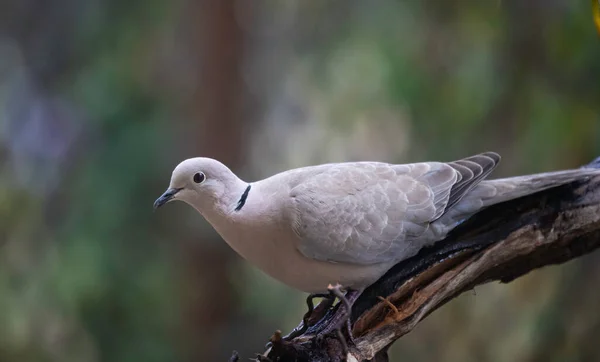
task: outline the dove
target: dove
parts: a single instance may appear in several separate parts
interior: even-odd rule
[[[310,293],[326,293],[329,285],[339,284],[352,294],[347,296],[355,300],[361,292],[397,263],[415,255],[422,249],[441,240],[455,227],[486,207],[598,174],[598,170],[585,168],[490,180],[486,179],[500,161],[500,156],[492,151],[450,162],[421,162],[406,164],[394,164],[379,162],[355,162],[331,163],[288,170],[256,182],[244,182],[226,166],[217,160],[201,157],[188,159],[177,165],[172,174],[169,187],[154,203],[155,209],[175,200],[186,202],[203,216],[238,254],[273,278],[293,288]]]

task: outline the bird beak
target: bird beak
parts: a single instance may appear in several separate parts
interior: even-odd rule
[[[165,204],[172,200],[175,195],[180,191],[181,191],[181,188],[169,188],[155,201],[153,206],[154,210],[155,210]]]

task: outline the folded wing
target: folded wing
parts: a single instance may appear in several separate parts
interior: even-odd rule
[[[307,257],[324,261],[369,264],[398,261],[415,254],[422,247],[435,241],[425,237],[430,224],[439,218],[494,169],[501,158],[496,153],[485,153],[449,163],[429,162],[400,165],[367,162],[334,164],[300,183],[290,190],[290,217],[292,228],[298,237],[297,249]]]

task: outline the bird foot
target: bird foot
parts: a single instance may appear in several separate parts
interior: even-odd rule
[[[312,335],[314,335],[313,342],[319,344],[323,341],[326,336],[335,333],[334,337],[338,339],[345,355],[347,354],[348,348],[347,340],[354,344],[351,328],[351,314],[352,306],[360,295],[360,291],[350,290],[345,291],[341,285],[337,284],[328,286],[328,293],[312,294],[307,297],[306,301],[308,309],[303,318],[302,322],[287,335],[282,337],[280,333],[267,344],[267,348],[273,347],[277,343],[288,342],[299,336],[304,335],[307,331]],[[337,298],[340,302],[340,306],[329,315],[328,313]],[[324,298],[315,308],[313,301],[316,298]],[[346,329],[347,339],[344,335],[342,328],[345,324]]]
[[[280,339],[284,341],[290,341],[295,338],[302,335],[307,331],[309,327],[313,325],[322,319],[335,301],[335,297],[333,297],[328,293],[316,293],[308,295],[306,302],[308,309],[299,325],[293,329],[290,333]],[[324,298],[315,308],[313,300],[316,298]]]
[[[338,284],[334,286],[329,285],[328,290],[331,296],[340,300],[340,303],[342,303],[332,318],[327,321],[317,324],[318,328],[315,332],[315,337],[317,342],[322,340],[327,335],[335,331],[338,338],[342,336],[340,341],[344,346],[345,340],[342,335],[341,329],[345,324],[348,338],[353,344],[354,342],[351,329],[351,316],[352,306],[360,295],[360,292],[355,290],[347,290],[345,295],[341,285]],[[344,310],[339,310],[343,307]]]

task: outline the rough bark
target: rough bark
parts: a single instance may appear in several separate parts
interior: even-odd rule
[[[372,286],[367,289],[353,307],[352,324],[354,344],[349,343],[347,361],[387,361],[387,350],[394,341],[408,333],[421,321],[438,308],[464,292],[478,285],[494,281],[507,283],[535,269],[552,264],[559,264],[591,252],[600,246],[600,177],[595,177],[490,207],[470,219],[433,247],[423,250],[416,256],[397,265]],[[341,361],[344,355],[342,345],[335,337],[327,338],[317,344],[311,334],[305,334],[289,342],[274,341],[273,346],[263,354],[271,361]],[[600,163],[598,159],[587,167],[598,167]],[[325,318],[335,312],[334,308]]]

